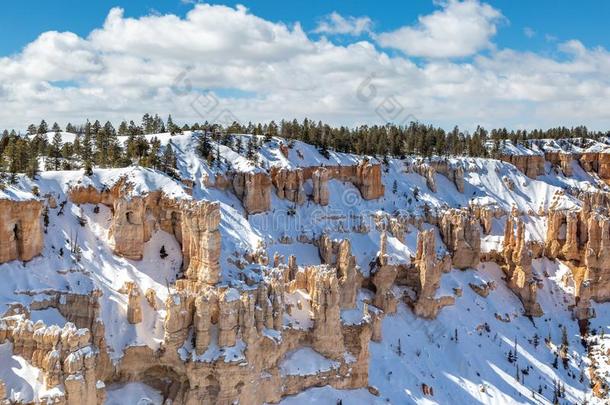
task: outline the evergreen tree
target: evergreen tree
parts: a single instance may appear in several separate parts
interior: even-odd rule
[[[26,174],[29,178],[34,180],[37,176],[39,173],[39,168],[38,155],[36,150],[31,148],[29,150],[29,154],[27,167]]]
[[[246,158],[253,162],[255,162],[256,158],[256,151],[255,136],[250,136],[248,142],[246,152]]]
[[[55,171],[59,170],[61,162],[61,158],[62,138],[60,132],[55,132],[50,146],[49,153],[49,158],[46,165],[46,170],[55,170]]]
[[[199,136],[198,141],[198,151],[201,157],[210,161],[210,158],[213,159],[213,152],[212,145],[209,138],[208,134],[205,132]]]
[[[48,126],[45,120],[42,120],[39,126],[38,125],[37,133],[40,134],[46,134],[48,131]]]
[[[83,166],[85,171],[85,175],[90,176],[93,174],[92,167],[93,169],[93,157],[92,142],[90,130],[90,125],[87,124],[85,127],[85,131],[82,144],[81,151],[80,155],[83,162]]]
[[[147,157],[145,166],[155,169],[159,169],[161,167],[160,160],[159,156],[161,148],[161,143],[157,137],[153,137],[151,141],[151,145],[150,150]]]
[[[129,129],[127,122],[123,120],[120,124],[118,130],[118,135],[120,136],[124,136],[129,135],[130,132]]]
[[[171,176],[175,176],[176,166],[177,166],[175,153],[174,153],[171,142],[165,147],[163,154],[161,165],[161,170],[167,174]]]

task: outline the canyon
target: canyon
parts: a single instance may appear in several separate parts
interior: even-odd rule
[[[104,404],[110,388],[141,382],[157,391],[167,404],[270,404],[324,385],[339,390],[362,390],[376,400],[384,391],[370,381],[376,355],[370,347],[391,342],[399,358],[404,348],[389,325],[406,311],[424,325],[433,325],[449,310],[463,308],[463,298],[476,293],[475,303],[492,302],[504,289],[520,303],[493,315],[499,329],[521,317],[534,323],[551,316],[545,299],[550,278],[543,266],[564,267],[565,309],[573,318],[575,330],[583,332],[600,315],[594,310],[610,300],[610,201],[605,181],[610,178],[610,147],[543,141],[523,147],[504,145],[498,160],[466,158],[393,159],[387,164],[374,158],[335,153],[325,158],[312,146],[299,142],[290,145],[278,138],[263,146],[267,161],[257,166],[247,161],[213,170],[204,161],[184,153],[198,167],[180,166],[180,181],[144,168],[96,169],[90,179],[79,171],[68,172],[59,180],[43,171],[40,184],[27,179],[0,192],[0,275],[15,278],[14,292],[1,295],[0,344],[40,373],[42,388],[24,403]],[[193,150],[191,134],[165,137],[180,151]],[[64,324],[35,320],[40,311],[54,311]],[[3,382],[0,397],[13,400],[16,389]],[[447,284],[451,278],[472,277],[464,286]],[[486,268],[498,268],[498,277],[492,280]],[[424,394],[431,398],[429,379]],[[38,195],[31,193],[33,184],[40,189]],[[596,399],[604,400],[601,388]]]

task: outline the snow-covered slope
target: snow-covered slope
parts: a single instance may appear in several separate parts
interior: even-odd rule
[[[295,255],[300,266],[322,264],[317,247],[310,242],[325,234],[334,239],[349,238],[356,261],[365,276],[380,249],[380,223],[386,215],[424,218],[426,212],[473,206],[493,206],[506,213],[516,210],[524,215],[527,240],[544,241],[547,218],[536,214],[550,209],[576,209],[583,203],[565,190],[569,187],[581,190],[599,189],[596,177],[576,165],[572,176],[563,176],[549,166],[543,176],[528,178],[511,164],[492,159],[464,158],[451,159],[464,167],[464,192],[443,174],[434,174],[437,191],[430,190],[425,177],[407,169],[417,158],[391,159],[383,166],[382,180],[386,195],[376,200],[363,200],[354,184],[334,179],[329,180],[329,204],[324,208],[308,200],[300,206],[271,194],[271,211],[248,216],[240,200],[230,188],[211,187],[208,180],[230,169],[236,171],[266,172],[273,167],[292,169],[319,166],[347,166],[359,164],[365,157],[331,151],[327,158],[312,145],[275,138],[260,148],[256,165],[230,147],[210,142],[222,160],[212,167],[196,153],[196,135],[187,133],[181,135],[151,134],[177,152],[177,168],[182,182],[154,170],[133,166],[118,169],[95,169],[92,177],[85,176],[82,170],[42,172],[36,181],[20,176],[17,183],[0,191],[0,199],[20,200],[36,198],[31,192],[37,186],[39,198],[52,195],[59,205],[49,210],[43,254],[26,263],[16,261],[0,264],[0,314],[16,302],[28,307],[54,293],[101,294],[101,314],[112,361],[118,361],[126,347],[144,345],[156,350],[163,341],[165,310],[162,304],[174,290],[173,282],[181,275],[181,247],[172,235],[157,229],[145,246],[143,260],[135,261],[114,255],[107,236],[112,215],[109,206],[88,204],[76,205],[68,197],[69,188],[90,186],[98,190],[109,189],[119,181],[129,182],[132,197],[159,190],[171,198],[219,201],[221,216],[221,285],[245,286],[243,273],[254,274],[261,264],[236,265],[236,258],[247,252],[263,251],[269,257]],[[587,377],[580,380],[581,371],[590,363],[580,340],[579,330],[568,307],[574,301],[565,265],[543,258],[533,262],[536,275],[546,274],[537,296],[545,315],[536,319],[525,318],[520,300],[506,286],[503,273],[494,262],[481,263],[478,268],[464,271],[455,270],[443,275],[439,295],[453,295],[458,288],[461,292],[454,305],[443,309],[435,320],[418,319],[404,303],[399,304],[397,313],[384,318],[382,328],[383,341],[370,343],[369,384],[377,389],[339,390],[329,387],[313,388],[281,401],[286,404],[307,403],[351,404],[386,403],[400,404],[419,403],[552,403],[554,381],[561,381],[566,391],[562,403],[594,402]],[[6,383],[11,398],[29,400],[47,395],[37,369],[15,356],[6,343],[0,347],[0,379]],[[127,281],[136,281],[142,290],[154,290],[159,304],[157,311],[142,303],[143,322],[134,325],[127,322],[127,296],[120,291]],[[282,369],[285,373],[304,373],[331,369],[337,365],[301,348],[290,355]],[[387,253],[392,264],[409,264],[417,248],[417,227],[409,223],[403,241],[389,235]],[[161,395],[146,385],[130,384],[108,387],[108,405],[147,397],[153,403],[160,403]],[[551,366],[564,326],[567,330],[571,357],[567,368]],[[496,250],[501,243],[505,217],[494,218],[491,234],[484,238],[483,251]],[[557,146],[555,140],[525,147],[506,146],[511,154],[538,155]],[[609,304],[598,304],[592,326],[610,331]],[[54,310],[32,311],[31,319],[60,325],[66,321]],[[492,282],[497,286],[486,299],[476,294],[468,285]],[[435,229],[438,253],[447,251],[435,225],[424,223],[421,229]],[[81,249],[78,260],[69,247],[76,240]],[[517,361],[508,362],[508,352],[516,349]],[[66,143],[74,139],[73,134],[61,133]],[[159,253],[162,245],[169,256],[160,260]],[[250,135],[237,135],[246,146]],[[311,190],[311,180],[306,180],[305,190]],[[578,151],[602,146],[590,144]],[[361,226],[367,231],[358,233],[352,230]],[[424,385],[434,392],[424,394]],[[300,319],[307,326],[308,317]]]

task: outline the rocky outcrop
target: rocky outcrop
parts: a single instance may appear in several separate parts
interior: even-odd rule
[[[98,352],[93,343],[92,335],[88,329],[79,329],[69,321],[62,329],[56,325],[47,326],[41,321],[34,323],[30,320],[22,316],[13,316],[5,318],[0,321],[0,344],[9,341],[13,344],[13,353],[22,357],[27,361],[42,371],[45,387],[49,389],[63,385],[66,389],[64,394],[60,389],[52,399],[53,403],[65,403],[69,405],[97,405],[99,388],[97,376]]]
[[[499,159],[505,161],[514,165],[519,170],[527,176],[534,179],[538,176],[545,174],[544,167],[545,160],[543,155],[509,155],[506,154],[499,156]]]
[[[120,198],[115,200],[113,206],[113,217],[109,232],[109,240],[115,254],[134,260],[141,260],[143,256],[144,243],[150,239],[154,225],[154,220],[144,198],[137,197],[129,199],[125,198]]]
[[[478,221],[465,210],[450,209],[443,213],[440,219],[439,228],[443,241],[451,253],[453,266],[459,269],[473,268],[477,266],[480,260],[480,240],[481,242],[480,227]]]
[[[450,296],[444,296],[439,298],[435,298],[436,292],[439,287],[442,273],[450,271],[451,267],[451,262],[449,256],[445,256],[442,260],[438,260],[436,256],[435,241],[435,236],[432,230],[420,232],[418,236],[416,253],[413,270],[415,277],[414,289],[416,296],[415,300],[411,302],[414,313],[418,316],[429,319],[436,318],[438,313],[444,306],[453,305],[455,302],[455,298]]]
[[[377,164],[372,164],[365,160],[363,161],[355,167],[355,175],[352,182],[359,190],[363,199],[368,200],[376,199],[382,197],[384,194],[385,189],[382,180],[381,169],[381,165]]]
[[[419,161],[412,162],[408,165],[406,170],[410,172],[414,172],[420,175],[426,179],[426,183],[428,187],[432,192],[436,192],[437,188],[435,176],[437,172],[447,177],[456,187],[459,192],[464,193],[464,166],[460,163],[453,163],[447,160],[431,160],[427,162]]]
[[[293,202],[299,205],[304,203],[306,198],[305,192],[303,186],[304,181],[302,169],[291,170],[283,168],[277,168],[273,167],[270,171],[272,182],[276,188],[277,194],[280,199],[285,199]]]
[[[13,260],[29,261],[40,254],[44,243],[41,216],[43,208],[43,204],[37,200],[32,200],[18,201],[6,199],[0,199],[0,264],[6,262]]]
[[[578,159],[580,164],[585,171],[597,173],[602,180],[610,179],[610,153],[602,152],[585,152],[580,155]]]
[[[545,152],[545,160],[550,162],[551,164],[560,169],[564,176],[572,176],[572,163],[575,157],[573,153],[555,152]]]
[[[219,228],[220,220],[220,208],[218,203],[201,200],[176,200],[169,198],[157,191],[141,196],[127,197],[128,187],[122,183],[102,193],[91,188],[75,188],[70,191],[70,198],[79,203],[100,203],[109,204],[113,212],[109,233],[110,244],[116,254],[135,260],[143,259],[144,244],[149,241],[155,229],[161,229],[175,236],[182,248],[183,266],[188,278],[210,284],[218,283],[220,275],[220,261],[221,241]]]
[[[183,263],[188,278],[210,284],[218,283],[220,276],[221,235],[218,228],[220,223],[220,208],[218,203],[212,203],[203,201],[186,202],[181,205],[181,232]]]
[[[254,214],[268,211],[271,207],[271,178],[267,173],[261,172],[236,172],[233,176],[232,184],[234,192],[242,202],[244,208],[248,214]]]
[[[371,273],[371,281],[375,288],[375,295],[373,303],[376,307],[384,311],[384,313],[389,314],[396,312],[397,306],[397,298],[394,293],[392,288],[396,279],[398,270],[396,265],[388,264],[388,258],[386,254],[387,235],[384,231],[381,235],[380,248],[375,267]]]
[[[136,283],[131,281],[132,282],[126,282],[121,291],[119,291],[127,295],[127,319],[130,324],[137,324],[142,322],[141,295],[142,295],[140,290]]]
[[[324,233],[317,242],[320,256],[322,263],[335,266],[336,270],[340,293],[340,308],[354,308],[356,304],[357,293],[363,278],[359,268],[356,264],[355,258],[351,253],[351,243],[347,238],[340,241],[332,240]]]
[[[485,205],[483,206],[471,203],[469,206],[470,211],[473,213],[474,217],[478,219],[481,226],[485,235],[489,235],[491,233],[493,224],[493,219],[496,218],[496,219],[500,218],[506,214],[503,209],[496,205]]]
[[[341,330],[340,317],[340,295],[338,282],[334,268],[321,266],[316,268],[312,268],[307,276],[307,286],[310,293],[314,324],[313,331],[313,348],[317,351],[330,358],[337,359],[341,357],[344,351],[343,341],[340,337]]]
[[[506,275],[508,286],[520,299],[522,302],[527,316],[531,316],[538,317],[543,315],[542,309],[537,301],[537,294],[538,284],[534,277],[532,270],[532,258],[530,250],[525,240],[525,228],[522,221],[516,219],[516,234],[514,230],[514,220],[512,215],[508,215],[506,223],[503,244],[503,251],[504,265],[502,267]]]
[[[320,168],[313,171],[312,176],[312,180],[313,192],[312,196],[314,202],[322,206],[327,206],[329,201],[329,197],[328,184],[329,174],[327,170],[323,168]]]
[[[385,189],[382,180],[380,164],[372,164],[366,159],[355,165],[349,166],[308,167],[295,169],[277,168],[270,168],[272,182],[276,188],[278,197],[300,204],[304,202],[306,198],[303,186],[305,181],[311,180],[312,186],[311,199],[316,203],[324,206],[328,204],[329,199],[328,184],[328,179],[335,179],[351,183],[358,188],[363,199],[369,200],[383,197]]]
[[[356,388],[366,386],[368,373],[368,343],[372,334],[371,318],[365,315],[363,322],[352,325],[342,325],[340,307],[341,295],[337,269],[329,266],[315,266],[304,268],[295,268],[294,260],[289,260],[294,268],[284,267],[270,270],[263,279],[245,289],[209,286],[189,280],[178,280],[175,293],[168,297],[166,304],[165,336],[162,351],[157,355],[125,355],[119,368],[124,378],[134,378],[149,375],[154,365],[173,368],[178,392],[171,398],[176,403],[231,403],[235,401],[248,404],[276,402],[284,395],[294,394],[310,386],[330,384],[338,388]],[[292,375],[279,372],[285,357],[304,344],[338,364],[329,372],[320,372],[310,375]],[[286,302],[286,293],[302,297],[296,306],[308,308],[311,325],[304,327],[285,322],[292,312],[299,310]],[[345,263],[347,248],[344,243],[338,262]],[[253,380],[260,381],[255,387],[244,383]]]
[[[587,198],[582,200],[584,204],[579,211],[552,210],[548,212],[547,223],[547,231],[545,245],[545,255],[553,259],[557,258],[565,262],[571,270],[575,285],[577,305],[581,306],[580,313],[584,313],[589,298],[599,302],[610,301],[610,218],[596,210],[592,210],[591,199]],[[581,296],[586,291],[585,297]]]

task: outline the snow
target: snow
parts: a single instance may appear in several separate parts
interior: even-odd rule
[[[58,325],[61,329],[65,325],[67,321],[61,313],[55,308],[49,308],[42,310],[35,310],[31,311],[30,319],[34,322],[41,321],[47,326],[54,325]]]
[[[107,397],[105,405],[124,405],[128,404],[133,405],[163,405],[163,398],[160,392],[145,384],[137,382],[132,382],[132,383],[112,385],[107,387]]]
[[[418,158],[390,159],[382,173],[386,194],[378,200],[364,201],[353,183],[329,180],[330,205],[321,207],[308,201],[291,214],[294,204],[272,194],[272,211],[247,217],[240,201],[232,191],[209,187],[210,178],[229,169],[225,161],[213,168],[197,156],[195,135],[189,132],[181,135],[162,134],[146,135],[147,140],[157,137],[163,145],[171,144],[177,154],[179,177],[193,181],[192,198],[184,184],[157,171],[134,166],[116,169],[94,169],[93,177],[84,176],[83,170],[42,172],[36,182],[19,175],[17,183],[0,190],[0,199],[25,200],[36,198],[31,191],[35,185],[43,196],[53,193],[58,203],[66,202],[62,216],[57,209],[49,209],[49,223],[42,255],[25,264],[15,261],[0,265],[0,314],[12,303],[27,305],[59,294],[74,293],[89,295],[95,290],[101,290],[101,314],[112,361],[120,359],[126,346],[144,345],[157,350],[163,338],[164,302],[182,268],[181,248],[174,236],[158,229],[145,245],[143,260],[133,261],[113,255],[108,236],[112,212],[107,206],[75,205],[66,196],[72,186],[91,186],[103,191],[124,180],[129,186],[129,196],[139,196],[159,189],[172,198],[218,201],[221,212],[221,284],[228,286],[227,300],[239,299],[239,291],[248,289],[243,276],[258,280],[268,276],[269,271],[254,263],[242,269],[234,264],[247,252],[265,251],[271,260],[277,251],[285,259],[294,254],[300,267],[322,263],[316,246],[298,241],[300,236],[314,241],[324,233],[334,240],[349,239],[361,274],[369,275],[387,217],[397,215],[416,224],[428,209],[439,214],[450,208],[463,208],[474,204],[495,206],[508,214],[515,206],[523,215],[527,240],[544,241],[547,221],[535,213],[552,208],[575,209],[581,205],[570,191],[606,189],[595,175],[584,171],[576,161],[572,162],[573,175],[567,177],[547,165],[544,175],[532,180],[510,164],[493,159],[453,158],[447,161],[465,167],[463,194],[445,175],[435,174],[436,193],[428,188],[425,178],[406,169]],[[281,403],[334,403],[340,398],[345,403],[548,403],[554,378],[565,381],[567,402],[581,402],[587,387],[567,374],[577,372],[577,362],[586,356],[578,340],[578,329],[567,306],[573,303],[573,285],[563,283],[570,272],[562,263],[535,259],[533,269],[542,281],[539,297],[545,316],[531,321],[523,315],[521,302],[506,287],[501,270],[494,263],[483,263],[475,270],[444,273],[437,295],[453,295],[453,288],[463,289],[454,306],[443,308],[436,320],[417,319],[402,302],[397,313],[383,319],[383,342],[370,344],[370,383],[380,390],[379,398],[364,390],[338,390],[328,387],[312,388]],[[291,169],[322,165],[354,165],[365,157],[331,151],[327,159],[312,145],[274,138],[259,149],[260,168],[226,146],[211,143],[236,171],[265,171],[272,167]],[[0,369],[0,377],[27,401],[42,394],[38,370],[11,354],[8,345],[0,345],[0,363],[13,366]],[[306,347],[288,354],[281,365],[284,375],[302,375],[335,369],[337,363]],[[239,339],[234,347],[217,347],[215,336],[218,332],[214,325],[210,347],[200,356],[195,355],[189,338],[179,352],[183,359],[202,362],[223,361],[245,364],[245,343]],[[299,290],[284,296],[291,310],[284,313],[284,328],[310,330],[313,324],[308,292]],[[135,281],[143,292],[150,288],[156,292],[158,311],[151,308],[142,294],[143,323],[132,325],[127,322],[127,296],[120,291],[126,282]],[[416,251],[418,227],[409,224],[402,239],[388,234],[387,253],[391,264],[409,264]],[[518,154],[538,155],[559,149],[577,151],[607,150],[602,142],[568,143],[546,140],[526,146],[505,145]],[[560,325],[568,326],[574,355],[567,370],[550,368],[554,355],[542,340],[550,333],[555,346],[560,338]],[[109,387],[108,403],[135,403],[145,395],[160,404],[160,394],[141,383]],[[491,233],[482,237],[482,252],[500,250],[506,216],[493,219]],[[373,296],[368,290],[360,289],[357,308],[340,312],[343,324],[358,324],[366,320],[362,305]],[[524,385],[515,383],[515,365],[507,362],[506,355],[517,339],[520,368],[532,367]],[[55,308],[31,311],[32,320],[62,326],[67,321]],[[593,327],[609,329],[608,304],[597,304]],[[497,287],[486,299],[475,294],[468,285],[494,282]],[[434,229],[438,256],[447,252],[437,228],[425,222],[420,229]],[[83,254],[79,262],[70,252],[68,240],[78,239]],[[423,396],[421,383],[434,388],[434,396]],[[267,330],[264,335],[273,340],[282,339],[280,332]],[[542,343],[535,349],[528,341],[537,333]],[[530,396],[542,384],[546,399]],[[600,353],[610,347],[610,343],[599,338]],[[160,261],[159,250],[164,245],[169,257]],[[280,143],[289,144],[287,157],[281,152]],[[251,135],[240,135],[244,148]],[[86,219],[86,226],[79,226],[78,217]],[[457,329],[459,342],[451,340]],[[511,322],[498,321],[496,314]],[[362,226],[367,232],[356,232]]]
[[[313,314],[310,307],[311,298],[307,292],[303,290],[297,290],[292,293],[285,293],[285,305],[291,307],[290,314],[286,310],[284,313],[284,325],[295,329],[306,330],[310,329],[313,325]],[[299,304],[301,307],[299,310]]]
[[[344,405],[377,405],[388,404],[388,402],[369,393],[366,389],[348,390],[339,390],[325,385],[324,387],[312,388],[296,395],[284,398],[280,403],[282,405],[297,405],[308,404],[337,405],[340,399]]]
[[[4,187],[0,187],[0,200],[4,199],[8,200],[17,201],[26,201],[36,199],[36,197],[32,193],[10,185],[4,185]]]
[[[13,349],[11,343],[0,344],[0,379],[5,383],[8,400],[19,402],[31,402],[43,397],[50,397],[62,395],[62,391],[58,388],[47,390],[44,383],[43,374],[39,369],[30,365],[24,358],[12,354]]]
[[[325,372],[339,367],[339,363],[329,359],[308,347],[303,347],[287,353],[284,359],[280,364],[280,372],[282,376],[289,376],[298,375],[303,376],[310,375],[314,375],[321,372]]]

